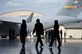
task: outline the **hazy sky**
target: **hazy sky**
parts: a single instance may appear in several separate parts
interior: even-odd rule
[[[9,12],[20,10],[29,10],[35,12],[39,12],[48,16],[51,17],[55,16],[64,6],[68,1],[71,1],[69,0],[0,0],[0,14],[4,13]],[[81,18],[82,13],[80,13],[79,17]]]
[[[58,12],[64,5],[68,0],[0,0],[0,14],[7,12],[10,12],[18,10],[28,10],[42,13],[49,16],[53,16],[57,14]]]

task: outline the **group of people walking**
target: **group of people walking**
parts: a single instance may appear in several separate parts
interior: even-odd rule
[[[45,33],[46,42],[50,42],[53,31],[53,29],[48,29],[50,30],[46,30]]]
[[[43,25],[40,21],[40,19],[36,19],[36,21],[33,32],[33,35],[36,31],[37,41],[35,45],[37,47],[38,47],[38,43],[40,43],[40,47],[44,46],[43,45],[42,38],[41,40],[41,35],[44,35],[44,29]],[[49,44],[49,47],[53,47],[52,46],[54,42],[54,40],[55,38],[58,42],[58,48],[62,47],[61,46],[61,43],[59,33],[59,25],[57,20],[55,20],[54,23],[54,28],[53,32],[51,36],[51,40]],[[22,23],[20,29],[20,39],[23,47],[25,44],[25,37],[27,36],[27,32],[26,28],[27,30],[26,21],[24,20],[22,20]]]

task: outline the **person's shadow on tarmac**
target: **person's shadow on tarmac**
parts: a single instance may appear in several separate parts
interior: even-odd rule
[[[37,54],[42,54],[43,50],[43,48],[39,48],[41,49],[39,51],[38,47],[35,47]]]
[[[53,54],[54,54],[53,49],[51,48],[49,48],[50,53]],[[61,54],[61,48],[58,48],[58,54]]]
[[[25,54],[25,47],[22,47],[20,53],[21,54]]]

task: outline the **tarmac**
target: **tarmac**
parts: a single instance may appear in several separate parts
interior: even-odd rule
[[[0,38],[0,54],[82,54],[82,40],[80,39],[73,39],[75,40],[71,39],[67,39],[64,43],[64,39],[62,42],[62,46],[59,50],[57,47],[57,44],[54,43],[52,47],[53,48],[49,48],[49,41],[45,41],[45,39],[43,39],[44,46],[41,48],[40,46],[39,48],[40,44],[37,49],[35,46],[36,39],[32,38],[33,39],[27,38],[26,41],[25,47],[22,47],[22,45],[19,38],[14,40],[4,39],[6,38]]]

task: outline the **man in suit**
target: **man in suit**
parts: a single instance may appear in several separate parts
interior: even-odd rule
[[[44,34],[43,24],[39,22],[41,21],[38,19],[37,18],[36,22],[33,32],[33,33],[36,32],[37,37],[37,41],[35,45],[37,48],[39,41],[41,45],[42,48],[43,44],[42,39],[41,40],[41,35],[45,35]]]

